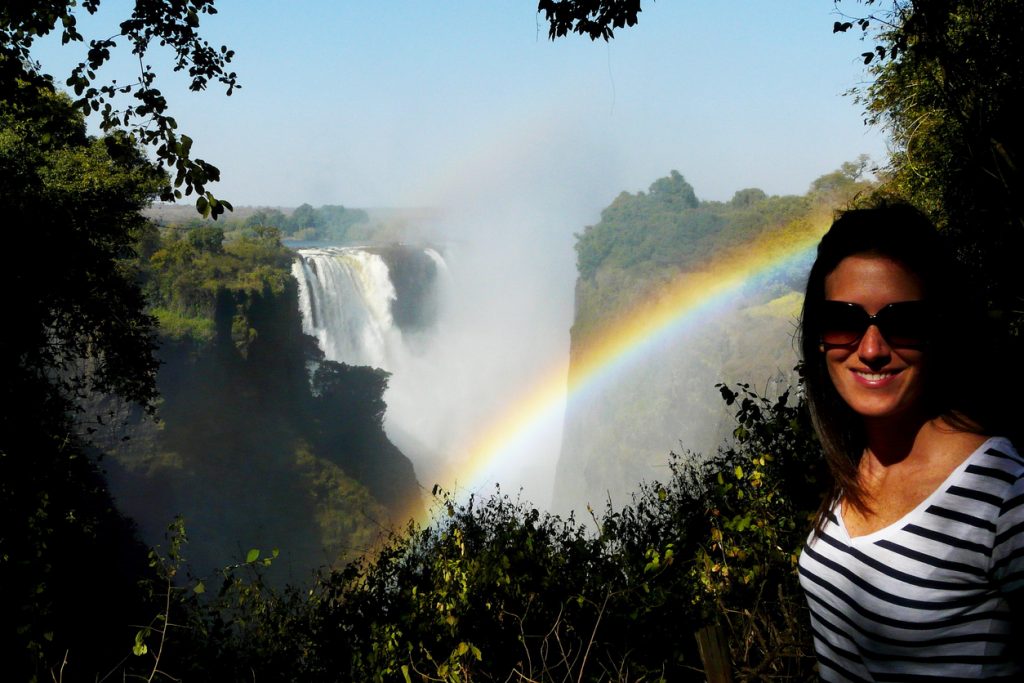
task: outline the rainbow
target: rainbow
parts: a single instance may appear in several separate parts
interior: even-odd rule
[[[741,247],[720,255],[703,270],[684,274],[590,335],[587,342],[578,346],[570,368],[563,362],[545,370],[525,393],[510,401],[509,409],[484,426],[466,451],[468,455],[452,470],[448,481],[471,491],[482,485],[493,464],[513,456],[517,448],[540,430],[562,420],[567,403],[615,376],[618,372],[654,346],[670,341],[682,331],[697,324],[735,299],[744,284],[752,278],[806,257],[816,247],[831,218],[823,213],[814,218],[772,233]],[[426,519],[415,521],[427,524],[431,521],[429,511]]]

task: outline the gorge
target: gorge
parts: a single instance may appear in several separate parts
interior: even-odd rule
[[[728,439],[734,424],[714,384],[746,382],[767,395],[791,386],[795,356],[790,340],[811,243],[827,221],[829,207],[861,186],[839,172],[818,180],[804,197],[769,197],[758,190],[742,190],[729,202],[702,202],[676,172],[636,194],[623,193],[576,240],[575,309],[570,317],[549,284],[559,268],[535,267],[545,246],[517,253],[498,240],[428,240],[345,246],[301,243],[287,250],[273,227],[246,228],[230,239],[204,228],[170,229],[154,235],[140,266],[162,327],[159,422],[132,413],[125,444],[119,431],[100,444],[114,493],[150,543],[159,542],[166,523],[180,512],[194,531],[192,559],[205,571],[229,564],[251,547],[281,547],[284,578],[297,580],[314,567],[342,563],[369,549],[380,532],[411,517],[426,523],[435,484],[463,501],[500,490],[559,514],[626,505],[639,484],[665,478],[670,451],[701,459]],[[627,329],[687,288],[693,291],[661,331],[631,332]],[[593,368],[589,350],[613,341],[621,347]]]

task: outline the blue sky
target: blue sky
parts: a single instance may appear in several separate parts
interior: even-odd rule
[[[203,30],[213,43],[233,47],[243,88],[229,99],[215,89],[192,95],[162,68],[160,81],[182,129],[192,135],[198,155],[221,167],[223,180],[213,191],[239,205],[294,206],[303,202],[364,207],[442,205],[458,201],[482,175],[511,173],[510,178],[539,178],[546,193],[562,185],[595,214],[621,190],[638,191],[677,168],[703,199],[727,199],[738,189],[757,186],[772,194],[804,193],[812,180],[862,153],[884,160],[884,137],[863,125],[860,108],[844,92],[865,78],[856,36],[832,34],[833,4],[830,0],[790,0],[775,3],[647,1],[638,26],[623,30],[608,44],[576,36],[550,42],[534,0],[444,1],[220,0],[216,17],[204,18]],[[49,40],[36,53],[48,70],[64,71],[85,52],[83,45],[60,46]],[[126,9],[124,0],[107,0],[99,18],[80,21],[86,36],[108,35]],[[530,183],[508,182],[508,191],[528,195]],[[127,79],[131,60],[112,66]]]

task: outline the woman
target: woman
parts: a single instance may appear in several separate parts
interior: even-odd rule
[[[1020,628],[1024,590],[1024,461],[1005,438],[986,436],[986,417],[992,412],[983,367],[991,356],[980,342],[981,317],[972,312],[936,231],[920,213],[903,205],[842,213],[821,242],[808,281],[800,331],[807,397],[834,481],[800,559],[800,576],[809,604],[821,677],[826,680],[1024,680],[1024,640]]]

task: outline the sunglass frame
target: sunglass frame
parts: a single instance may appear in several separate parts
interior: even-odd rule
[[[888,344],[897,347],[921,347],[928,344],[934,325],[934,310],[924,299],[889,303],[872,316],[858,303],[833,300],[824,300],[821,311],[819,342],[826,347],[850,347],[860,343],[870,326],[875,325]],[[845,322],[828,321],[830,308],[832,317],[846,316]],[[856,314],[856,323],[852,321],[851,314]]]

